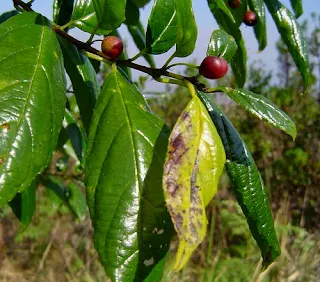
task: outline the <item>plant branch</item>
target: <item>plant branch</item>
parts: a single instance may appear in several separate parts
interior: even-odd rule
[[[174,73],[170,72],[164,68],[152,68],[141,65],[134,63],[130,60],[116,60],[116,63],[121,66],[126,66],[133,69],[143,72],[152,76],[155,80],[159,80],[161,76],[169,77],[182,82],[185,80],[193,84],[199,91],[207,92],[217,92],[215,91],[208,91],[207,86],[200,82],[197,76],[189,77],[184,76]],[[80,41],[67,33],[59,26],[53,23],[53,31],[59,35],[67,40],[79,49],[85,51],[89,55],[88,53],[91,53],[90,57],[97,60],[107,62],[105,63],[111,64],[113,61],[107,56],[102,52],[92,47],[88,42],[84,42]],[[33,11],[31,7],[27,4],[21,0],[12,0],[15,6],[19,6],[26,11]],[[165,65],[168,65],[170,61],[174,58],[174,53],[170,58]]]

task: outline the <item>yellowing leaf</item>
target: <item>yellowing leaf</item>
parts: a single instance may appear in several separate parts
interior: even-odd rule
[[[179,238],[179,246],[176,258],[174,269],[178,271],[186,264],[192,253],[202,241],[206,233],[207,223],[205,211],[205,207],[210,201],[216,193],[218,184],[226,159],[224,148],[216,129],[209,116],[207,111],[197,96],[194,96],[187,106],[174,127],[170,137],[166,161],[164,167],[164,176],[163,181],[165,198],[168,209]]]

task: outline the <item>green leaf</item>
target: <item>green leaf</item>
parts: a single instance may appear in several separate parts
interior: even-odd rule
[[[232,8],[228,6],[229,10],[230,10],[232,15],[233,15],[233,21],[231,22],[235,23],[235,26],[238,27],[242,24],[245,12],[248,10],[247,5],[247,1],[249,0],[242,0],[241,3],[240,7],[236,8],[237,9],[232,9]],[[225,15],[228,15],[225,13],[224,11]],[[210,0],[213,1],[215,0]]]
[[[304,91],[306,90],[309,84],[310,72],[309,66],[308,55],[306,46],[306,42],[304,38],[301,30],[296,20],[290,11],[285,7],[277,0],[264,0],[267,7],[275,22],[282,39],[287,46],[295,62],[297,67],[300,72],[304,82]]]
[[[168,253],[166,256],[162,258],[156,266],[155,266],[147,277],[147,278],[142,281],[144,282],[160,282],[162,279],[165,266],[166,263],[168,258]]]
[[[229,62],[231,60],[235,53],[237,49],[237,44],[234,38],[223,30],[214,30],[211,35],[210,40],[207,51],[207,56],[218,56],[223,58],[227,61]]]
[[[150,2],[150,0],[132,0],[132,2],[136,4],[138,7],[142,7],[146,5],[146,4]]]
[[[70,21],[71,19],[72,14],[73,10],[74,0],[54,0],[53,3],[53,20],[56,24],[61,26],[64,25]]]
[[[208,0],[208,4],[210,7],[214,5],[218,8],[223,11],[230,21],[232,21],[235,25],[236,23],[236,21],[232,13],[230,8],[225,0]]]
[[[236,52],[230,62],[236,81],[238,86],[242,88],[245,83],[247,74],[247,54],[245,44],[241,32],[238,27],[234,22],[230,20],[228,16],[220,9],[218,7],[214,0],[208,0],[209,7],[219,26],[222,29],[232,36],[233,36],[236,42],[238,47]]]
[[[248,4],[251,11],[255,12],[258,17],[258,21],[254,28],[255,35],[259,44],[259,50],[261,51],[266,47],[267,43],[266,19],[265,10],[263,0],[248,0]]]
[[[198,35],[197,27],[192,8],[192,0],[175,0],[175,5],[177,21],[177,38],[175,56],[180,57],[185,57],[191,54],[195,48],[195,44],[197,39],[197,33]]]
[[[66,99],[65,95],[66,87],[62,56],[58,41],[47,19],[36,13],[29,12],[16,15],[0,25],[0,79],[0,204],[0,208],[13,198],[16,193],[29,187],[33,179],[49,164],[58,139],[65,108]]]
[[[134,4],[133,0],[127,0],[126,4],[125,15],[125,19],[126,17],[125,23],[128,25],[136,25],[139,23],[140,15],[139,9],[135,3]]]
[[[73,180],[73,181],[68,180],[65,184],[62,179],[54,176],[50,176],[47,178],[42,178],[41,180],[44,186],[54,192],[69,208],[77,218],[81,221],[85,220],[86,214],[86,201],[84,193],[80,187],[84,186],[78,181]]]
[[[207,96],[201,92],[197,92],[203,102],[209,113],[211,118],[215,125],[222,140],[225,149],[227,161],[226,164],[226,170],[231,181],[236,198],[241,207],[248,222],[251,231],[261,251],[265,267],[272,262],[280,255],[281,251],[274,227],[268,196],[261,177],[254,161],[246,145],[235,129],[232,124],[219,108],[211,102]]]
[[[82,30],[86,32],[98,34],[107,35],[110,31],[110,30],[102,28],[98,23],[97,17],[95,11],[93,3],[93,0],[76,0],[71,20],[72,21],[72,25],[70,26],[75,26]]]
[[[218,89],[223,92],[227,94],[229,97],[246,110],[259,118],[264,120],[271,124],[275,127],[285,132],[291,136],[294,140],[296,136],[296,127],[294,123],[286,113],[281,110],[269,100],[263,96],[244,89],[234,89],[227,87],[219,87]]]
[[[169,0],[155,0],[148,22],[146,37],[146,45],[148,53],[155,54],[161,54],[166,52],[176,43],[177,33],[177,22],[175,6],[175,1]]]
[[[65,39],[58,37],[63,54],[64,60],[64,65],[72,83],[73,90],[75,95],[80,112],[82,122],[85,129],[88,134],[89,128],[97,96],[99,95],[100,89],[97,80],[95,71],[91,63],[87,57],[80,53],[76,47]]]
[[[146,42],[145,34],[143,26],[141,22],[138,23],[138,24],[134,26],[130,25],[127,26],[128,30],[132,37],[137,47],[140,51],[144,50],[146,47],[146,45],[145,40]],[[143,56],[145,59],[149,64],[151,68],[156,68],[156,66],[153,58],[152,55],[148,54],[143,54]]]
[[[126,0],[92,0],[98,21],[98,25],[102,28],[108,30],[113,30],[120,26],[125,20],[125,16]]]
[[[176,231],[179,239],[179,245],[174,268],[177,272],[186,264],[192,253],[203,240],[207,229],[207,220],[205,212],[205,208],[216,193],[219,180],[222,173],[225,162],[225,154],[221,140],[205,108],[197,96],[194,96],[178,119],[170,135],[166,161],[164,167],[163,187],[167,206]]]
[[[36,203],[36,181],[34,180],[27,189],[20,193],[17,193],[13,199],[9,202],[9,204],[12,210],[15,215],[19,220],[22,226],[22,230],[23,230],[28,227],[31,221],[34,214]]]
[[[9,11],[4,13],[0,15],[0,24],[4,22],[10,18],[18,14],[19,14],[17,10],[11,10],[13,11]]]
[[[290,0],[291,4],[292,7],[295,13],[296,18],[299,18],[303,13],[303,11],[302,0]]]
[[[87,200],[94,229],[94,243],[100,257],[101,262],[112,281],[142,281],[167,252],[173,229],[169,214],[166,209],[162,189],[163,164],[167,145],[167,135],[164,131],[164,123],[147,110],[147,105],[143,97],[134,84],[129,83],[113,64],[112,71],[105,80],[102,90],[97,102],[90,130],[87,154],[86,177]]]

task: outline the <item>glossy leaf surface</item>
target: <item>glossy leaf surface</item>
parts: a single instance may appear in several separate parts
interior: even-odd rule
[[[95,71],[91,63],[87,57],[80,53],[76,47],[66,40],[58,36],[64,59],[64,65],[72,83],[73,90],[75,95],[80,112],[82,122],[85,129],[88,134],[89,128],[96,100],[99,94],[100,90],[97,80]]]
[[[179,270],[186,264],[192,253],[203,240],[207,229],[207,221],[205,211],[205,207],[211,200],[217,191],[218,184],[225,162],[225,154],[221,140],[205,108],[196,95],[189,103],[177,121],[170,136],[169,141],[168,151],[164,168],[164,174],[163,183],[166,202],[179,239],[179,245],[176,257],[175,270]]]
[[[146,39],[144,29],[141,22],[138,23],[138,24],[134,26],[130,25],[127,26],[128,30],[134,41],[137,47],[140,51],[144,50],[146,47]],[[152,55],[148,54],[143,54],[143,56],[148,63],[149,63],[150,67],[155,68],[156,66],[153,58]]]
[[[302,0],[290,0],[291,4],[292,7],[295,13],[296,18],[299,18],[303,13],[303,11]]]
[[[177,34],[176,49],[175,56],[180,57],[185,57],[191,54],[195,48],[195,44],[197,39],[197,24],[196,24],[192,8],[192,0],[175,0],[175,5],[177,21]]]
[[[29,187],[22,192],[21,193],[17,193],[15,196],[9,203],[10,206],[15,215],[19,220],[22,226],[22,230],[24,230],[30,223],[34,214],[35,209],[36,205],[36,181],[33,181]]]
[[[258,20],[257,24],[253,27],[254,29],[255,35],[259,44],[259,50],[261,51],[266,47],[267,43],[267,39],[266,20],[265,9],[263,0],[247,0],[250,10],[254,12],[258,16]]]
[[[280,34],[282,39],[287,46],[303,79],[304,83],[304,91],[308,87],[310,74],[308,56],[306,45],[306,43],[299,25],[294,17],[291,12],[278,1],[276,0],[264,0],[267,7],[269,11],[272,16],[275,23]]]
[[[72,26],[75,26],[84,31],[90,33],[95,32],[96,34],[100,34],[104,35],[108,34],[111,30],[104,29],[100,26],[98,26],[98,22],[94,7],[93,2],[92,0],[76,0],[72,16]]]
[[[296,127],[294,123],[286,113],[281,110],[269,100],[263,96],[244,89],[234,89],[227,87],[219,87],[219,91],[220,90],[228,95],[229,97],[246,110],[259,118],[264,120],[271,124],[277,128],[284,131],[295,139],[296,135]]]
[[[245,83],[247,74],[247,53],[244,41],[241,32],[238,27],[239,26],[230,19],[227,14],[226,14],[218,7],[217,3],[213,0],[208,0],[209,7],[219,26],[222,29],[232,36],[235,40],[237,44],[237,50],[230,62],[236,81],[238,86],[242,88]]]
[[[114,281],[142,281],[167,252],[173,229],[171,221],[164,202],[162,187],[163,164],[167,145],[167,136],[163,122],[148,111],[146,102],[135,86],[127,81],[117,70],[116,66],[112,66],[112,71],[108,76],[105,81],[95,109],[89,137],[86,172],[87,199],[94,229],[94,242],[102,263],[106,270],[108,276]]]
[[[146,45],[148,53],[155,54],[161,54],[166,52],[176,43],[177,33],[177,22],[175,6],[175,1],[169,0],[155,0],[148,22],[146,37]]]
[[[231,60],[235,53],[237,49],[237,44],[234,38],[223,30],[214,30],[211,35],[211,36],[207,51],[207,56],[218,56],[223,58],[227,61],[229,62]]]
[[[274,227],[268,196],[261,177],[254,161],[246,145],[232,124],[219,108],[211,102],[207,96],[203,93],[199,92],[198,94],[209,112],[210,116],[216,127],[224,145],[227,160],[226,167],[227,172],[233,187],[234,192],[238,202],[241,207],[248,222],[251,231],[261,251],[265,267],[272,262],[280,255],[281,251]]]
[[[125,16],[126,0],[92,0],[96,14],[96,15],[98,22],[99,27],[106,30],[113,30],[120,26],[125,20]]]
[[[74,0],[54,0],[53,3],[53,21],[57,24],[61,26],[66,24],[67,23],[71,20],[72,13],[73,11]]]
[[[49,26],[48,20],[38,14],[29,12],[17,15],[11,18],[0,25],[0,35],[2,39],[0,43],[0,164],[0,207],[13,198],[16,193],[29,187],[32,181],[49,163],[57,142],[64,113],[66,84],[64,73],[62,54],[56,36]]]

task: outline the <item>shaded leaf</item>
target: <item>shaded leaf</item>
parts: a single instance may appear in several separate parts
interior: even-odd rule
[[[139,22],[140,18],[140,14],[139,9],[135,3],[134,4],[133,0],[127,0],[126,4],[125,15],[125,19],[126,17],[125,23],[128,25],[137,25]]]
[[[192,8],[192,0],[175,0],[175,5],[177,21],[177,36],[175,56],[180,57],[185,57],[191,54],[195,48],[195,44],[197,39],[197,33],[198,35],[197,27]]]
[[[81,119],[84,127],[87,133],[88,133],[93,111],[97,97],[99,94],[100,90],[96,76],[96,73],[91,63],[87,57],[80,53],[76,47],[72,44],[63,38],[58,37],[63,54],[64,58],[64,65],[67,72],[71,80],[73,89],[80,112]]]
[[[250,10],[254,12],[258,16],[258,20],[256,25],[252,28],[254,28],[255,35],[259,44],[259,50],[261,51],[266,47],[267,43],[266,19],[265,10],[263,0],[248,0],[248,3]]]
[[[207,56],[218,56],[223,58],[227,61],[229,62],[231,60],[235,53],[237,49],[237,44],[234,38],[223,30],[214,30],[211,35],[210,40],[207,51]]]
[[[139,7],[143,7],[144,6],[152,0],[132,0],[133,4],[134,3]]]
[[[146,45],[148,53],[155,54],[161,54],[166,52],[176,43],[177,33],[177,22],[175,6],[175,1],[169,0],[155,0],[148,22],[146,37]]]
[[[186,264],[192,253],[203,240],[207,229],[207,220],[205,212],[205,207],[211,200],[217,191],[218,182],[223,170],[225,162],[225,154],[221,140],[205,108],[197,96],[194,96],[177,121],[170,135],[169,142],[164,170],[163,184],[166,203],[179,239],[179,245],[176,257],[175,270],[179,270]]]
[[[264,0],[267,7],[269,11],[272,16],[275,23],[283,41],[287,45],[288,49],[292,56],[298,69],[300,72],[304,82],[304,91],[306,90],[309,84],[310,71],[306,43],[299,25],[294,17],[291,12],[278,1],[276,0]]]
[[[268,196],[261,177],[254,161],[246,145],[232,124],[219,108],[209,100],[209,99],[203,92],[197,92],[209,112],[210,116],[216,127],[223,143],[227,157],[226,168],[227,172],[233,187],[234,192],[238,202],[241,207],[248,222],[249,227],[261,251],[264,262],[264,266],[267,266],[275,260],[280,255],[281,251],[274,227]]]
[[[108,30],[113,30],[120,26],[125,20],[125,16],[126,0],[92,0],[96,14],[96,15],[98,22],[98,26],[103,29]]]
[[[61,26],[64,25],[70,21],[72,16],[74,0],[54,0],[53,3],[53,20],[56,24]]]
[[[0,207],[12,199],[16,193],[29,187],[32,181],[50,162],[54,150],[56,146],[63,118],[66,99],[65,95],[66,87],[62,56],[58,41],[47,19],[36,13],[29,12],[17,15],[0,25],[0,35],[2,39],[0,43],[0,165]]]
[[[22,226],[22,230],[23,230],[28,227],[33,217],[36,205],[36,181],[34,180],[27,189],[20,193],[17,193],[15,196],[9,203],[10,206],[15,215],[19,220]]]
[[[290,0],[291,4],[292,7],[295,13],[296,18],[299,18],[303,13],[303,11],[302,0]]]
[[[0,24],[4,22],[10,18],[20,13],[16,10],[11,10],[13,11],[9,11],[4,13],[0,15]]]
[[[244,89],[234,89],[227,87],[219,87],[219,91],[220,90],[225,93],[233,100],[249,112],[253,114],[259,118],[264,120],[271,124],[277,128],[285,132],[291,136],[294,140],[296,136],[296,127],[294,123],[287,114],[280,109],[269,100],[263,96]]]
[[[164,123],[147,110],[147,105],[141,93],[119,73],[115,65],[112,65],[112,71],[106,79],[96,105],[90,131],[87,155],[86,178],[87,200],[94,229],[94,242],[102,264],[112,281],[142,281],[167,252],[172,232],[172,224],[164,202],[162,187],[163,164],[167,145],[167,135],[164,131]]]

